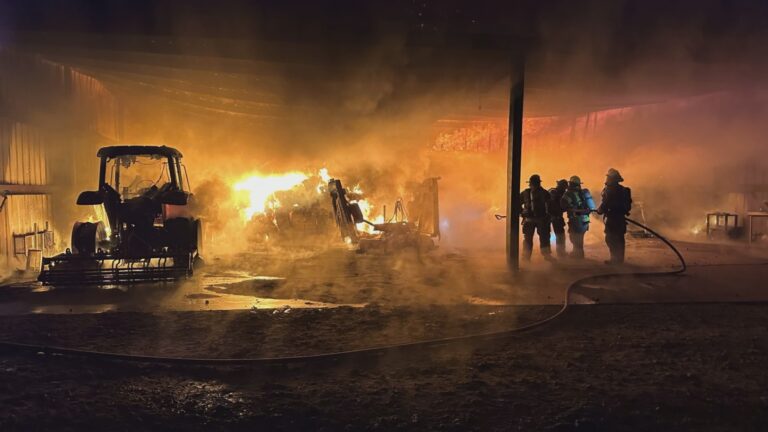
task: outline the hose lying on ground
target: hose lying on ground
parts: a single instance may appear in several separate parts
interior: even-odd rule
[[[553,315],[523,326],[505,330],[412,342],[376,347],[301,356],[246,358],[196,358],[135,355],[39,345],[5,341],[0,341],[0,350],[46,354],[75,356],[96,359],[151,363],[196,365],[201,366],[271,365],[319,361],[330,361],[363,357],[380,356],[394,352],[428,348],[457,343],[475,343],[510,336],[542,326],[558,318],[568,309],[570,294],[573,288],[588,281],[609,277],[674,275],[685,271],[687,266],[682,254],[665,238],[651,229],[636,221],[627,218],[628,222],[648,231],[666,244],[677,255],[682,268],[670,271],[648,272],[617,272],[590,276],[579,279],[570,284],[565,290],[563,306]]]

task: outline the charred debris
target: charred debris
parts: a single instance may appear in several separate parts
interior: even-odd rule
[[[42,283],[51,285],[112,284],[175,280],[192,275],[195,268],[202,263],[203,225],[198,210],[201,204],[192,193],[181,152],[166,146],[123,146],[102,147],[97,154],[100,160],[97,190],[81,192],[77,200],[79,206],[92,206],[97,217],[74,223],[71,233],[71,247],[62,253],[42,259],[42,270],[38,278]],[[360,252],[372,251],[391,252],[411,248],[423,253],[435,249],[440,236],[438,178],[433,176],[416,185],[409,192],[409,199],[397,198],[388,215],[386,205],[381,215],[369,220],[361,209],[362,192],[347,191],[339,179],[330,178],[327,184],[326,198],[307,203],[271,207],[248,222],[254,245],[261,239],[286,245],[305,244],[321,239],[337,238]],[[290,203],[292,190],[281,191],[281,198]]]

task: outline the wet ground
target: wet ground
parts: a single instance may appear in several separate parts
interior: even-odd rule
[[[768,252],[736,245],[677,243],[691,266],[685,275],[648,278],[624,276],[591,281],[575,287],[570,299],[575,305],[562,318],[536,331],[483,344],[460,344],[366,361],[325,365],[306,363],[287,368],[186,368],[81,360],[65,356],[0,354],[0,430],[82,428],[86,425],[119,430],[208,429],[355,430],[359,429],[524,430],[637,430],[662,429],[707,430],[761,430],[767,425],[768,375],[763,371],[768,351],[767,305]],[[193,279],[176,284],[111,287],[48,288],[27,282],[0,288],[0,339],[131,354],[224,358],[305,355],[501,330],[523,325],[553,314],[559,307],[566,287],[580,277],[612,271],[628,272],[670,270],[677,266],[673,255],[653,239],[632,239],[629,246],[629,265],[616,269],[603,265],[604,251],[598,243],[588,247],[588,261],[544,260],[537,256],[517,276],[508,274],[500,251],[442,251],[424,256],[409,252],[392,255],[359,254],[341,247],[322,250],[265,250],[211,261]]]
[[[101,287],[52,287],[21,281],[0,288],[0,315],[121,312],[198,311],[301,308],[358,307],[369,305],[391,307],[484,305],[499,306],[562,304],[564,290],[577,278],[610,272],[622,273],[666,271],[679,266],[676,257],[657,239],[629,239],[628,265],[617,267],[606,266],[601,262],[607,258],[601,244],[590,245],[586,260],[556,259],[545,260],[536,253],[532,262],[524,263],[522,273],[514,275],[507,271],[503,251],[471,250],[445,250],[427,254],[406,251],[396,254],[360,253],[345,247],[328,247],[320,250],[273,248],[210,260],[192,279],[172,283]],[[677,242],[677,246],[687,259],[689,269],[685,276],[642,278],[620,277],[591,282],[581,287],[571,300],[575,303],[677,302],[686,301],[768,301],[768,290],[763,289],[768,272],[768,253],[762,248],[746,249],[740,245]]]
[[[455,345],[436,350],[410,352],[370,361],[317,364],[310,362],[271,368],[243,367],[232,368],[188,367],[90,361],[68,356],[0,354],[0,425],[3,430],[314,430],[476,430],[615,431],[619,430],[750,431],[764,430],[768,424],[768,373],[768,335],[765,304],[720,304],[602,305],[576,307],[550,326],[526,334],[477,346]],[[240,332],[240,344],[258,343]]]

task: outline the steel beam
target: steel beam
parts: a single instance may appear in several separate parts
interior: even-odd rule
[[[0,184],[0,195],[6,195],[4,196],[15,195],[44,195],[51,194],[52,188],[48,185],[31,185],[9,184]]]
[[[510,87],[507,176],[507,195],[506,242],[507,261],[510,271],[519,271],[520,218],[521,161],[522,143],[524,85],[524,73],[525,67],[523,61],[514,61],[512,66]]]

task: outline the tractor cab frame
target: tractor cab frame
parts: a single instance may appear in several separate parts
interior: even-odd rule
[[[84,284],[107,284],[171,280],[191,275],[195,262],[200,260],[201,238],[201,223],[192,215],[190,203],[193,199],[188,182],[185,189],[186,170],[181,162],[182,154],[174,148],[163,146],[113,146],[100,149],[97,154],[100,159],[98,190],[81,192],[77,200],[78,205],[94,207],[101,220],[75,223],[72,230],[71,247],[61,254],[43,259],[40,281],[46,284],[61,285]]]

